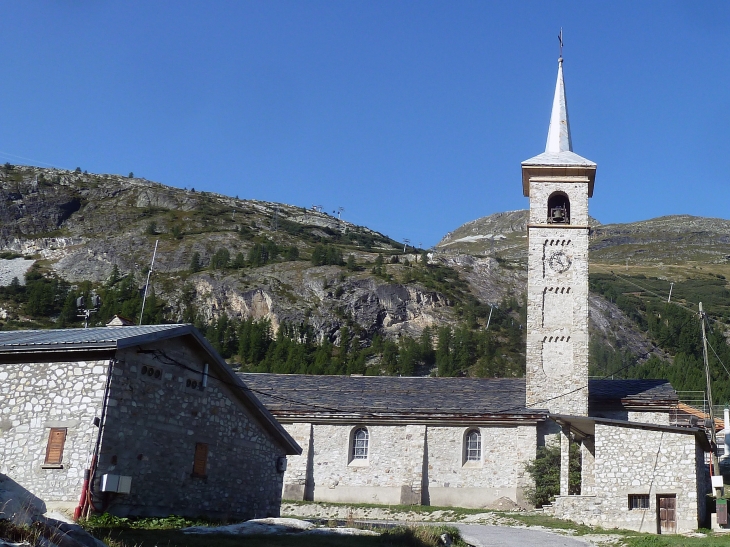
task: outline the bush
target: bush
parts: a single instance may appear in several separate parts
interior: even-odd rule
[[[560,492],[560,472],[561,462],[560,445],[559,441],[538,448],[536,458],[526,464],[525,468],[535,482],[535,488],[527,491],[528,498],[537,508],[552,502]],[[580,494],[581,476],[580,450],[578,442],[570,441],[569,495]]]

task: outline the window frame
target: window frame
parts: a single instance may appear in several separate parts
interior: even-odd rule
[[[370,456],[370,443],[371,437],[369,429],[364,426],[357,426],[352,429],[348,441],[348,464],[355,466],[364,466],[368,465]],[[362,432],[365,436],[364,439],[358,435]]]
[[[483,461],[482,433],[480,428],[472,428],[468,428],[464,433],[462,445],[462,465],[467,466],[480,466]],[[476,458],[470,457],[471,453],[474,449],[470,445],[472,434],[476,434],[478,445],[476,450],[478,450]]]
[[[649,494],[628,494],[628,511],[645,510],[650,510],[651,506],[651,499]]]

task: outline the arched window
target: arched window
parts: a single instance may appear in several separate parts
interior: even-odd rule
[[[464,439],[465,444],[464,447],[464,462],[477,462],[481,461],[481,435],[479,430],[474,429],[467,432]]]
[[[355,430],[352,437],[352,460],[366,460],[368,457],[369,434],[367,428],[362,427]]]
[[[570,224],[570,202],[568,196],[563,192],[555,192],[548,197],[547,212],[547,224]]]

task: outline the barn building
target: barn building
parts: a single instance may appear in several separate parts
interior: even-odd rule
[[[0,332],[0,472],[45,504],[46,510],[60,510],[70,513],[91,509],[121,516],[164,516],[171,515],[246,518],[278,516],[287,455],[299,455],[301,448],[248,389],[196,329],[189,325],[157,325],[55,330]]]

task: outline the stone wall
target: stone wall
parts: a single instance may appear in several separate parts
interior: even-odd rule
[[[670,425],[670,413],[665,411],[649,412],[625,411],[603,411],[595,413],[595,416],[611,419],[624,420],[637,423],[645,423],[659,425]]]
[[[486,507],[502,497],[506,497],[521,505],[525,505],[525,489],[533,484],[525,469],[525,464],[535,458],[537,437],[535,426],[505,427],[480,427],[482,443],[482,462],[463,462],[464,435],[472,428],[460,427],[429,427],[427,463],[428,473],[428,492],[431,506]]]
[[[529,227],[526,369],[526,405],[548,409],[555,414],[588,415],[588,228],[573,229],[556,225],[549,227]],[[559,253],[563,266],[554,258]]]
[[[291,457],[285,477],[284,499],[358,503],[403,504],[424,504],[442,506],[485,507],[504,496],[524,505],[524,490],[532,483],[524,468],[525,463],[535,457],[537,437],[535,426],[505,426],[479,427],[482,441],[482,462],[464,462],[464,435],[471,427],[442,427],[419,425],[367,426],[369,434],[369,451],[367,461],[351,460],[351,433],[363,424],[338,425],[294,423],[284,426],[304,450],[303,455]]]
[[[658,529],[657,516],[657,495],[676,495],[677,533],[695,530],[704,519],[704,498],[706,483],[704,476],[707,472],[703,462],[704,455],[692,432],[652,431],[624,426],[607,425],[596,423],[595,428],[595,442],[594,483],[592,496],[559,496],[547,511],[560,518],[564,518],[591,525],[622,528],[645,532],[656,533]],[[649,494],[649,509],[629,509],[629,498],[630,494]]]
[[[110,511],[116,515],[172,515],[249,518],[279,515],[283,475],[276,470],[277,459],[286,453],[242,406],[232,388],[217,380],[222,374],[211,364],[207,388],[200,388],[205,357],[180,339],[158,343],[139,352],[137,348],[119,351],[115,365],[97,477],[107,473],[132,476],[130,495],[111,495]],[[208,445],[206,476],[192,476],[196,442]],[[161,370],[160,378],[141,374],[144,366]]]
[[[98,434],[93,418],[100,416],[108,368],[108,360],[91,361],[13,364],[0,364],[0,471],[45,502],[49,509],[71,509],[78,503],[83,482],[84,470],[88,465]],[[50,428],[67,428],[61,465],[44,466]]]

